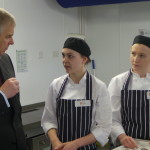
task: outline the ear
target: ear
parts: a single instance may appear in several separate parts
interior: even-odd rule
[[[83,64],[85,65],[87,63],[88,59],[86,56],[82,56],[83,60]]]

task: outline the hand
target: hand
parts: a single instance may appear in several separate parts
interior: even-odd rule
[[[134,148],[138,148],[138,145],[137,145],[135,140],[131,137],[126,135],[127,134],[122,134],[118,136],[118,138],[120,142],[124,147],[134,149]]]
[[[55,148],[55,150],[77,150],[78,148],[77,143],[76,145],[75,141],[70,141],[72,142],[68,142],[64,143],[61,145]]]
[[[19,83],[16,78],[9,78],[9,79],[4,82],[4,83],[0,88],[1,91],[5,94],[7,98],[10,98],[16,95],[19,91]]]
[[[55,149],[60,150],[62,150],[61,146],[62,148],[63,146],[62,145],[64,144],[59,141],[58,141],[54,143],[52,143],[52,150],[57,150]]]

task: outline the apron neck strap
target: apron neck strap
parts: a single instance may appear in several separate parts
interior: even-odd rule
[[[130,71],[129,71],[123,86],[122,90],[125,90],[126,89],[127,91],[129,83],[129,82],[132,75],[131,68]]]
[[[91,75],[87,72],[86,79],[86,98],[87,100],[91,100],[92,98],[92,79]]]
[[[64,80],[62,85],[61,86],[61,87],[57,96],[57,99],[60,99],[61,96],[65,87],[66,83],[68,80],[68,75]]]

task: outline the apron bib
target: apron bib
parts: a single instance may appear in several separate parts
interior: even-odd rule
[[[132,75],[131,69],[129,72],[126,80],[121,91],[121,102],[122,110],[121,108],[122,124],[126,134],[134,138],[141,139],[149,140],[150,138],[150,99],[147,99],[147,92],[149,92],[149,90],[128,90],[128,87],[130,79]]]
[[[58,136],[61,142],[66,142],[74,140],[80,138],[89,134],[90,132],[91,125],[92,119],[92,110],[93,106],[92,93],[92,79],[88,72],[87,71],[86,82],[86,99],[61,99],[61,94],[62,96],[63,91],[68,80],[68,77],[65,79],[61,87],[56,100],[57,102],[56,107],[58,126]],[[79,150],[89,150],[96,149],[96,145],[95,143],[93,144],[87,145],[78,149]]]

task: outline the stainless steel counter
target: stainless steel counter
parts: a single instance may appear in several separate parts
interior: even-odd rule
[[[148,140],[146,141],[147,140],[143,140],[135,139],[135,141],[136,141],[138,146],[140,147],[136,149],[133,150],[150,150],[150,144]],[[120,146],[112,150],[131,150],[133,149],[127,148],[124,147],[124,146]]]

